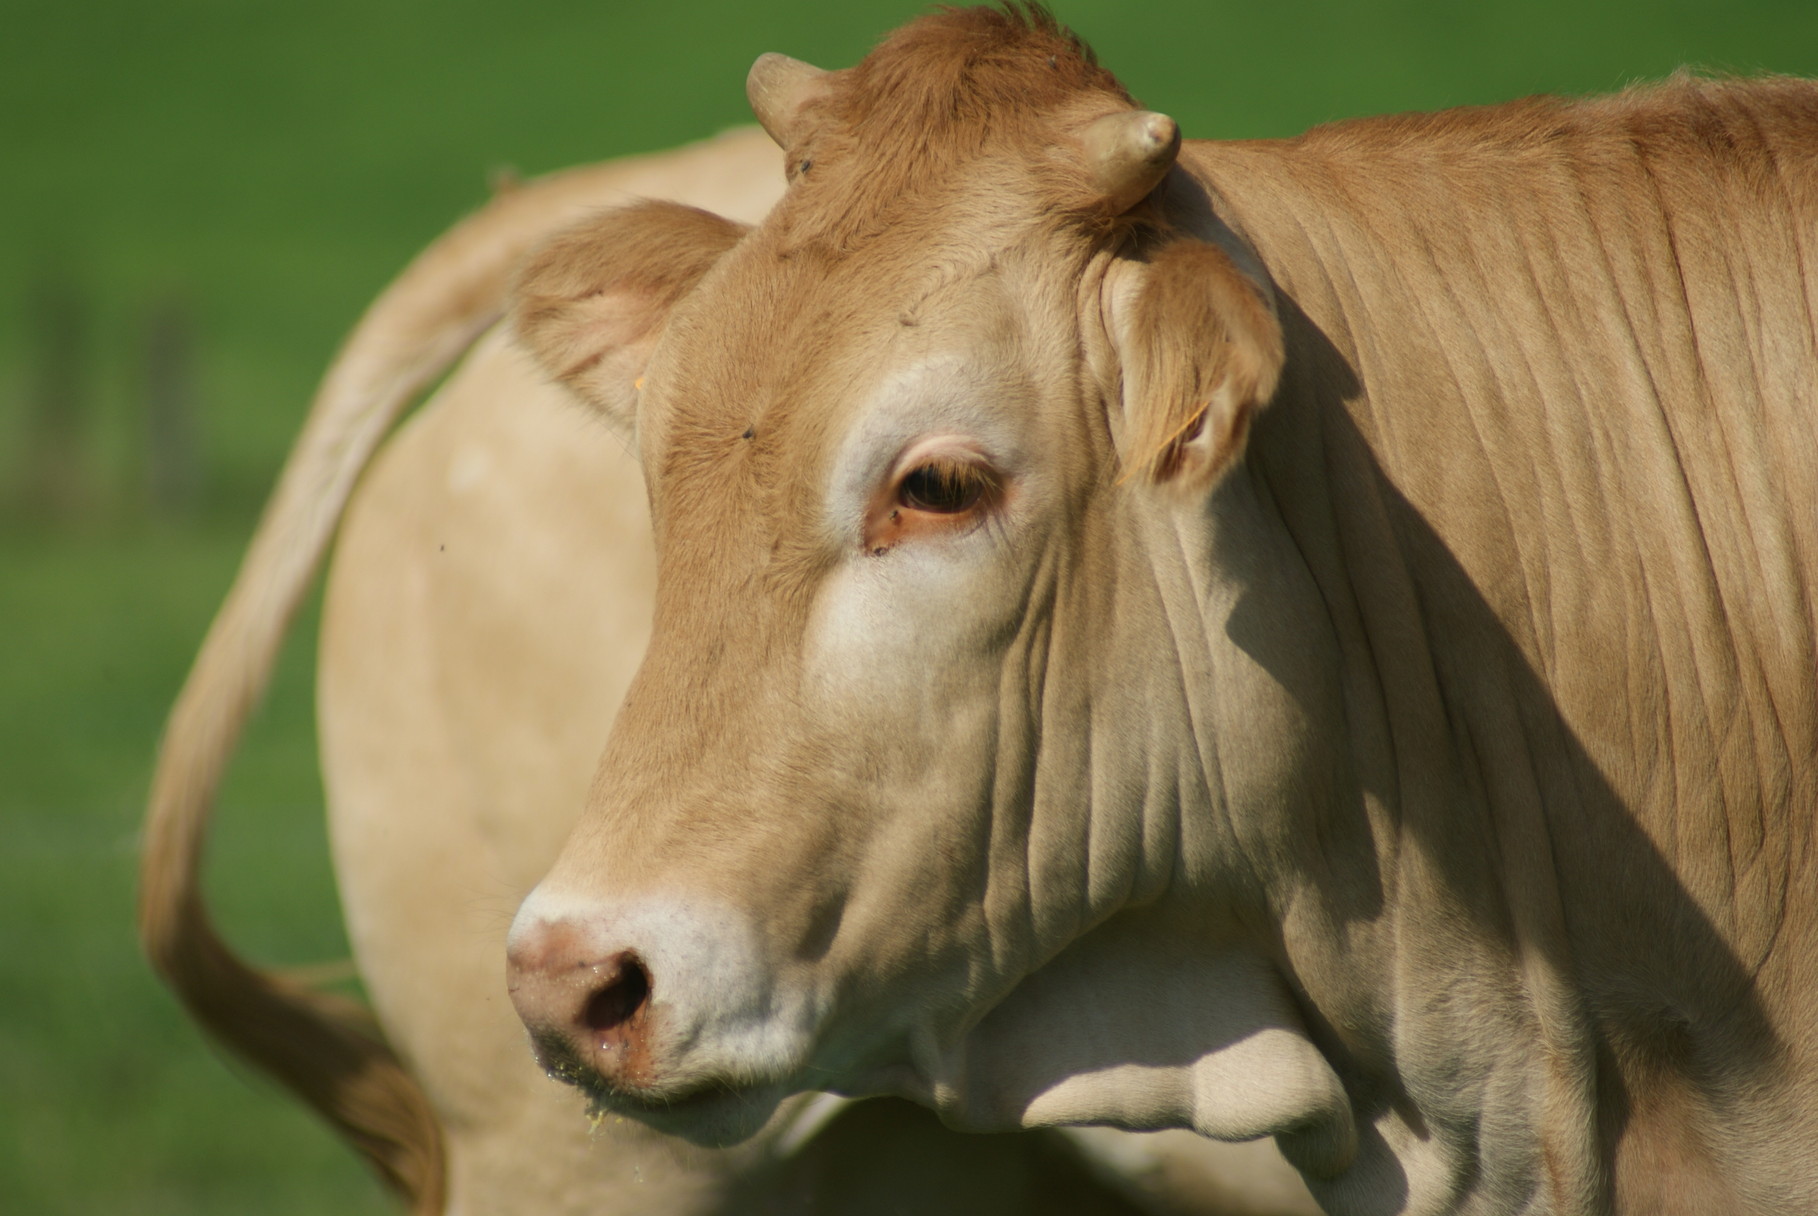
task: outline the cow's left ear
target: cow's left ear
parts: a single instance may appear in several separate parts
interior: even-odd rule
[[[702,210],[668,202],[643,202],[603,213],[556,237],[528,262],[518,281],[514,322],[520,339],[546,371],[628,433],[635,425],[639,389],[646,366],[675,306],[746,232],[747,227]]]
[[[1114,269],[1107,293],[1108,327],[1120,366],[1124,415],[1121,446],[1125,477],[1171,484],[1188,493],[1208,490],[1242,453],[1254,413],[1273,397],[1283,365],[1284,345],[1271,285],[1240,267],[1220,245],[1177,235]]]

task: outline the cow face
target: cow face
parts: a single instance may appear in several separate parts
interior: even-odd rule
[[[906,1093],[980,1129],[1068,1121],[1203,1125],[1189,1092],[1155,1083],[1159,1064],[1203,1061],[1203,1044],[1174,1042],[1170,1009],[1219,1005],[1212,1033],[1233,1051],[1280,1051],[1276,993],[1226,947],[1245,883],[1218,807],[1278,795],[1301,724],[1279,698],[1249,697],[1229,721],[1204,721],[1203,688],[1261,686],[1261,675],[1206,639],[1204,621],[1232,592],[1211,564],[1242,547],[1243,492],[1218,488],[1283,358],[1267,284],[1219,244],[1172,231],[1158,202],[1127,215],[1168,170],[1178,140],[1169,120],[1135,111],[1046,26],[1023,68],[1067,77],[981,136],[950,96],[909,127],[863,94],[895,79],[881,68],[833,80],[785,63],[785,82],[753,80],[792,162],[792,192],[762,228],[749,231],[680,207],[648,205],[605,216],[547,249],[523,280],[519,330],[546,365],[636,437],[649,487],[660,571],[652,646],[611,736],[587,812],[552,873],[523,906],[510,938],[512,991],[547,1067],[614,1109],[711,1142],[748,1135],[787,1092]],[[1256,1136],[1304,1096],[1292,1086],[1210,1130]],[[1230,964],[1186,974],[1144,956],[1137,940],[1160,940]],[[1184,885],[1223,894],[1174,925],[1167,895]],[[1103,1077],[1147,1063],[1149,1080],[1105,1084]]]

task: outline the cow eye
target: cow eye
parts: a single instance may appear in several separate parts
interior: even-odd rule
[[[988,470],[974,463],[956,460],[933,460],[915,467],[899,483],[897,495],[900,505],[914,510],[936,514],[960,514],[974,509],[994,490],[995,482]]]
[[[862,538],[863,551],[872,556],[884,556],[899,544],[921,537],[951,536],[966,533],[988,520],[1006,501],[1011,491],[997,469],[972,445],[944,436],[920,444],[903,458],[889,481],[883,483],[867,508]]]

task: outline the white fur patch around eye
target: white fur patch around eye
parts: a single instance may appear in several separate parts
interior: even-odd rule
[[[944,434],[973,447],[997,469],[1011,478],[1028,475],[1030,442],[1021,430],[1033,417],[1028,388],[1008,375],[996,374],[977,359],[958,354],[942,354],[921,359],[883,378],[855,414],[856,424],[840,447],[832,466],[826,498],[826,521],[835,536],[855,539],[861,534],[866,506],[906,449],[929,435]]]
[[[985,640],[1001,629],[1004,615],[1020,611],[1021,556],[1007,539],[1050,493],[1037,457],[1037,437],[1029,432],[1039,416],[1031,388],[1010,370],[976,354],[942,353],[921,358],[883,377],[855,413],[857,423],[837,452],[829,479],[825,515],[829,542],[846,556],[821,588],[808,639],[809,674],[829,695],[861,697],[930,696],[930,687],[947,679],[933,668],[943,657],[976,656]],[[867,510],[909,451],[931,436],[943,436],[976,452],[1016,493],[1006,514],[965,535],[911,539],[875,557],[862,544]]]

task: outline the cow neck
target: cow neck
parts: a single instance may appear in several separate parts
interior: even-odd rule
[[[1509,867],[1511,849],[1549,848],[1499,812],[1479,761],[1499,730],[1491,720],[1466,721],[1456,637],[1435,619],[1436,599],[1469,593],[1442,570],[1444,548],[1402,498],[1382,462],[1369,419],[1395,403],[1371,397],[1388,354],[1373,327],[1394,324],[1359,281],[1376,281],[1362,251],[1332,236],[1349,223],[1330,197],[1294,193],[1252,166],[1246,147],[1217,168],[1219,214],[1256,247],[1277,286],[1289,351],[1283,387],[1255,430],[1249,466],[1304,567],[1330,643],[1340,726],[1327,737],[1341,763],[1334,796],[1301,802],[1287,818],[1293,836],[1323,847],[1294,847],[1278,893],[1282,951],[1311,1009],[1309,1017],[1374,1137],[1410,1194],[1409,1211],[1467,1204],[1472,1193],[1548,1188],[1563,1210],[1597,1210],[1603,1203],[1596,1145],[1594,1045],[1581,997],[1569,979],[1571,948],[1558,923],[1558,893],[1522,886],[1541,869]],[[1417,458],[1457,460],[1459,454],[1429,450]]]
[[[1652,1133],[1630,1094],[1668,1093],[1662,1107],[1715,1114],[1725,1096],[1701,1088],[1699,1075],[1744,1074],[1771,1088],[1777,1039],[1755,981],[1781,920],[1749,912],[1778,904],[1786,869],[1758,864],[1741,878],[1681,843],[1715,824],[1722,853],[1726,798],[1772,806],[1774,791],[1759,786],[1744,705],[1741,730],[1670,733],[1677,712],[1637,718],[1631,705],[1672,705],[1674,688],[1700,683],[1658,636],[1698,633],[1697,587],[1722,583],[1729,547],[1723,535],[1679,535],[1672,501],[1601,524],[1606,502],[1665,498],[1702,480],[1706,512],[1728,491],[1672,443],[1671,404],[1644,391],[1621,399],[1626,421],[1579,389],[1631,364],[1641,380],[1662,360],[1628,329],[1623,265],[1647,252],[1608,244],[1562,300],[1554,267],[1579,235],[1585,198],[1554,199],[1549,179],[1473,212],[1482,234],[1445,228],[1447,190],[1482,202],[1493,159],[1429,174],[1425,208],[1394,206],[1395,174],[1360,172],[1336,153],[1279,146],[1198,151],[1197,169],[1220,184],[1219,213],[1255,245],[1280,290],[1291,371],[1253,438],[1252,462],[1312,575],[1341,647],[1347,744],[1381,882],[1377,905],[1308,884],[1310,917],[1285,909],[1283,939],[1328,1021],[1360,1020],[1358,1072],[1405,1099],[1478,1175],[1477,1187],[1544,1187],[1560,1210],[1597,1210],[1609,1201],[1603,1162],[1625,1135],[1642,1144]],[[1698,800],[1699,779],[1650,784],[1644,776],[1677,750],[1729,785],[1724,798]],[[1481,317],[1467,296],[1501,248],[1522,251],[1497,277],[1495,308]],[[1506,317],[1595,317],[1564,334],[1546,323],[1503,331]],[[1629,656],[1599,654],[1585,639],[1628,639]],[[1738,764],[1704,741],[1742,738]],[[1339,950],[1334,921],[1369,949]],[[1733,618],[1730,632],[1747,648],[1754,622]],[[1596,690],[1615,657],[1626,683]],[[1693,586],[1690,595],[1650,596],[1649,585]],[[1780,736],[1753,731],[1754,747],[1771,754]],[[1686,573],[1685,553],[1705,554],[1705,565]],[[1520,226],[1543,216],[1544,239]]]

